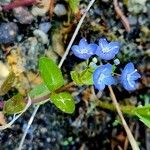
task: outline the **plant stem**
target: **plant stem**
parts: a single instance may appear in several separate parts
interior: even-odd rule
[[[125,106],[124,105],[120,105],[120,108],[123,113],[128,115],[131,116],[135,116],[134,109],[137,107],[129,105]],[[116,112],[116,109],[114,105],[110,103],[99,101],[101,100],[97,100],[97,105],[95,106],[101,107],[101,108]],[[41,97],[36,98],[32,99],[32,104],[35,104],[46,100],[49,99],[50,95],[50,93],[48,93],[48,94]],[[65,85],[61,88],[56,91],[59,93],[65,91],[67,91],[68,88],[73,86],[74,84],[75,83],[71,82]]]
[[[41,97],[36,98],[32,99],[32,104],[38,103],[46,100],[50,98],[51,93],[49,91],[49,93]],[[68,89],[74,85],[75,85],[74,82],[69,82],[71,83],[68,83],[65,85],[56,90],[55,92],[58,93],[65,91],[67,91],[67,89]]]
[[[69,82],[71,83],[68,83],[62,87],[56,90],[55,92],[58,93],[65,91],[71,87],[75,85],[75,83],[73,82]]]
[[[126,114],[130,116],[135,116],[134,109],[137,107],[129,105],[126,106],[120,105],[120,110],[121,108],[122,113]],[[114,105],[109,103],[103,102],[98,100],[97,105],[97,106],[102,108],[105,109],[115,112],[116,112],[116,109]]]
[[[133,111],[137,108],[134,106],[129,105],[123,106],[125,105],[120,105],[120,108],[123,113],[128,115],[131,116],[135,116],[135,112]],[[101,108],[116,112],[116,109],[114,105],[110,103],[105,102],[98,100],[97,99],[97,103],[96,106],[101,107]],[[51,93],[48,93],[48,94],[41,97],[35,98],[31,100],[33,105],[34,104],[35,104],[46,100],[50,98]],[[70,88],[75,85],[74,82],[71,82],[67,84],[55,91],[56,93],[60,93],[61,92],[66,91]]]
[[[115,95],[111,86],[107,86],[109,87],[110,95],[112,99],[114,105],[120,118],[122,122],[122,124],[125,130],[131,145],[132,149],[135,150],[140,150],[135,139],[134,138],[126,122],[121,111],[120,107],[118,103]]]
[[[76,37],[83,22],[87,14],[87,13],[95,1],[96,0],[91,0],[88,6],[80,20],[77,26],[73,35],[67,48],[58,66],[59,66],[60,69],[63,64],[66,58],[73,43]]]
[[[41,102],[46,100],[50,98],[50,93],[48,93],[48,94],[41,97],[36,98],[32,99],[32,104],[40,103]]]
[[[35,1],[37,0],[16,0],[8,4],[3,6],[2,8],[5,12],[6,11],[13,9],[17,7],[24,6],[29,6],[37,2]]]
[[[28,124],[22,137],[21,141],[19,145],[19,148],[16,150],[21,150],[26,136],[31,125],[38,110],[40,105],[39,105],[37,106],[36,106],[32,115],[30,118],[30,121],[29,119]]]

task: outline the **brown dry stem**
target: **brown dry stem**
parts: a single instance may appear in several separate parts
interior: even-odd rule
[[[121,20],[121,21],[125,28],[127,32],[130,32],[131,30],[130,25],[128,20],[120,8],[118,2],[118,0],[113,0],[113,2],[114,8],[118,16]]]

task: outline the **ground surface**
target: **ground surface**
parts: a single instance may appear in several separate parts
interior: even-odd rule
[[[4,68],[0,76],[0,84],[7,74],[10,67],[18,76],[17,82],[14,88],[9,91],[6,95],[0,98],[2,100],[6,100],[19,91],[20,93],[25,94],[37,84],[41,82],[41,78],[37,76],[38,70],[38,57],[45,55],[53,59],[58,63],[60,60],[69,42],[77,24],[81,16],[80,14],[86,8],[89,1],[87,0],[81,0],[80,7],[80,13],[74,14],[70,12],[68,2],[56,0],[54,4],[54,10],[46,7],[46,1],[43,0],[44,6],[40,6],[44,9],[35,12],[40,16],[32,15],[33,8],[40,4],[31,5],[20,10],[0,11],[0,23],[6,23],[10,29],[13,29],[13,34],[8,34],[4,29],[3,25],[0,25],[0,69]],[[123,128],[120,124],[115,122],[117,118],[116,113],[100,108],[94,108],[95,103],[91,95],[91,88],[87,86],[73,88],[73,93],[76,103],[76,112],[72,115],[67,115],[61,112],[50,102],[41,106],[30,129],[24,144],[23,150],[90,150],[131,149],[126,139],[126,135]],[[129,33],[122,23],[122,21],[117,15],[114,9],[113,2],[108,0],[97,0],[89,12],[77,36],[75,43],[78,43],[80,38],[83,37],[92,42],[101,37],[105,37],[109,40],[116,40],[121,42],[122,44],[120,52],[118,56],[122,65],[126,64],[127,62],[132,61],[138,69],[142,76],[138,90],[136,92],[130,93],[125,91],[119,86],[114,89],[117,97],[120,103],[133,105],[146,104],[150,103],[150,17],[150,2],[148,1],[133,0],[130,3],[128,0],[120,1],[119,5],[122,11],[127,18],[131,29]],[[0,150],[12,150],[17,148],[33,110],[32,106],[20,119],[16,121],[12,128],[0,132]],[[126,117],[126,119],[137,140],[140,144],[141,150],[150,150],[150,130],[142,123],[137,120],[137,118]],[[74,69],[81,61],[70,52],[62,68],[63,71],[66,77],[66,81],[71,81],[70,76],[70,71]],[[101,99],[111,103],[111,101],[107,88],[102,94]],[[7,117],[7,121],[9,121],[13,118],[11,117]],[[44,34],[40,32],[42,30],[47,30]],[[45,15],[40,11],[46,11]],[[137,2],[141,2],[140,7]],[[12,25],[9,23],[11,22],[15,23]],[[0,3],[4,4],[4,0]],[[63,4],[60,6],[57,4]],[[48,24],[42,24],[46,22]],[[127,143],[124,147],[126,141]]]

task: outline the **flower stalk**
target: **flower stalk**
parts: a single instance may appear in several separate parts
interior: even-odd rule
[[[123,114],[125,114],[131,116],[135,116],[134,109],[137,107],[129,105],[123,106],[125,105],[121,105],[119,106]],[[115,112],[116,112],[116,109],[114,105],[110,103],[99,101],[101,100],[98,100],[97,105],[97,107],[99,107],[103,109],[109,110]]]
[[[122,122],[122,124],[125,130],[128,137],[130,143],[133,150],[140,150],[138,146],[136,141],[133,136],[130,129],[127,124],[123,116],[122,112],[118,103],[115,95],[111,86],[108,86],[110,93],[110,95],[112,99],[114,105],[120,118]]]

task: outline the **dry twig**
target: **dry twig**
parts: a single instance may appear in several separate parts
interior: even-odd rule
[[[119,6],[118,1],[119,0],[113,0],[113,2],[114,8],[117,14],[121,20],[121,21],[125,28],[127,32],[130,32],[131,30],[129,22],[125,15],[123,13]]]
[[[50,20],[52,18],[54,9],[54,0],[50,0],[50,5],[49,10]]]
[[[118,114],[122,122],[122,124],[125,130],[131,145],[132,149],[135,150],[140,150],[131,132],[131,131],[128,126],[124,118],[119,105],[117,101],[116,97],[111,86],[109,86],[110,95],[114,104],[114,105],[116,108]]]

